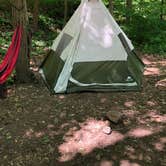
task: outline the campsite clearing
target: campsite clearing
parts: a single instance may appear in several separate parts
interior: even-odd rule
[[[60,95],[50,96],[49,92],[43,84],[17,85],[11,86],[8,90],[9,97],[4,100],[0,100],[0,166],[75,166],[80,166],[129,165],[137,165],[162,166],[166,165],[166,133],[166,91],[159,88],[157,83],[165,78],[166,74],[166,61],[157,56],[145,55],[141,57],[146,65],[146,69],[144,73],[144,89],[140,92],[124,92],[92,93],[77,93],[65,95]],[[106,125],[103,119],[107,112],[112,110],[119,111],[125,115],[123,123],[116,124],[111,124],[112,133],[108,135],[100,131]]]

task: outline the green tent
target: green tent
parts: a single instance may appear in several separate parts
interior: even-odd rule
[[[144,65],[134,52],[134,48],[131,42],[110,14],[104,5],[101,0],[82,0],[80,5],[64,28],[55,40],[48,55],[45,59],[40,68],[40,72],[50,90],[54,93],[67,93],[79,91],[119,91],[140,90],[141,88]]]

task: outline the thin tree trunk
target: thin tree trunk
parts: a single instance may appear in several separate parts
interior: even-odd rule
[[[126,0],[126,21],[128,24],[131,20],[132,4],[132,0]]]
[[[113,0],[109,0],[109,10],[112,15],[113,15]]]
[[[19,25],[21,25],[23,29],[23,31],[21,45],[20,51],[16,66],[16,77],[17,81],[23,83],[30,82],[30,77],[29,62],[30,48],[29,44],[31,43],[30,40],[28,30],[28,22],[27,11],[27,7],[26,0],[11,0],[12,8],[12,12],[13,24],[14,28]]]
[[[39,0],[35,0],[34,2],[33,11],[33,29],[35,32],[38,28],[38,24],[39,14]]]
[[[68,13],[68,2],[67,1],[69,0],[64,0],[64,27],[67,21]]]
[[[164,0],[161,0],[161,6],[160,19],[163,20],[163,16],[164,12],[163,13],[164,4]]]

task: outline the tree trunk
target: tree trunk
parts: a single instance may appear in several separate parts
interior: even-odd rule
[[[109,10],[112,15],[113,15],[113,0],[109,0]]]
[[[36,31],[37,31],[38,27],[39,11],[39,0],[35,0],[34,2],[33,11],[33,30]]]
[[[132,4],[132,0],[126,0],[126,21],[128,24],[131,20]]]
[[[12,8],[12,16],[13,20],[12,20],[14,28],[19,25],[20,25],[23,27],[23,31],[21,45],[20,51],[16,66],[16,79],[18,82],[25,83],[30,82],[30,78],[29,61],[31,39],[29,36],[28,28],[28,24],[27,7],[26,0],[11,0]]]
[[[163,20],[163,12],[164,4],[164,0],[161,0],[161,6],[160,19]]]
[[[68,2],[67,1],[69,0],[64,0],[64,27],[67,21],[68,11]]]

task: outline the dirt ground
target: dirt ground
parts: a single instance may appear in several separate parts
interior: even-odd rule
[[[0,101],[0,166],[143,166],[166,166],[166,76],[166,60],[152,55],[145,55],[142,57],[147,68],[144,73],[143,91],[139,92],[80,93],[74,94],[50,96],[49,92],[45,86],[41,83],[26,85],[14,85],[8,88],[8,98]],[[122,112],[124,120],[117,124],[111,124],[112,134],[107,134],[102,130],[108,125],[104,118],[107,112],[112,110]]]

